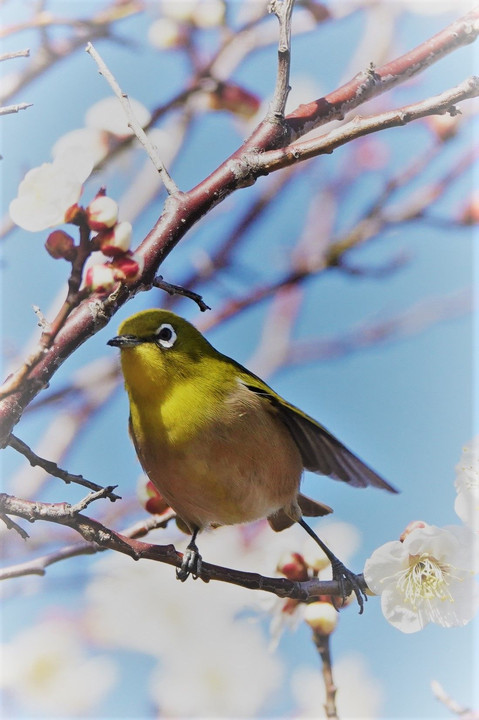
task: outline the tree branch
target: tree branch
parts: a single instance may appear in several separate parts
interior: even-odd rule
[[[0,116],[17,113],[30,107],[34,104],[30,103],[23,102],[18,104],[0,107]]]
[[[108,488],[104,488],[97,484],[86,479],[81,475],[74,475],[58,467],[56,463],[40,457],[33,452],[27,444],[11,433],[7,444],[20,453],[29,461],[30,465],[42,467],[48,474],[61,479],[67,484],[74,483],[90,489],[95,492],[103,492],[112,502],[122,498],[113,492],[113,486],[109,486]]]
[[[472,76],[455,87],[431,98],[398,109],[367,117],[357,116],[351,121],[323,135],[305,141],[293,143],[283,148],[263,152],[250,160],[258,171],[268,173],[317,156],[331,153],[337,148],[357,138],[386,129],[405,125],[413,121],[430,115],[457,114],[456,103],[479,96],[479,77]]]
[[[108,83],[121,104],[128,121],[128,125],[136,136],[145,149],[153,164],[162,178],[166,189],[169,195],[176,195],[179,191],[178,187],[169,174],[159,154],[158,148],[152,143],[144,131],[133,112],[128,96],[121,89],[118,83],[106,64],[91,42],[88,42],[85,51],[93,58],[97,65],[100,73]]]
[[[284,113],[290,88],[289,84],[291,55],[291,17],[294,4],[294,0],[271,0],[268,10],[276,15],[278,19],[280,28],[279,33],[278,56],[278,65],[276,85],[273,99],[271,104],[270,113],[276,120],[283,121],[284,117]]]
[[[86,504],[106,494],[107,488],[104,493],[93,493],[73,507],[65,503],[52,504],[27,501],[4,494],[0,494],[0,517],[12,515],[33,522],[40,520],[47,521],[70,527],[81,535],[87,542],[96,544],[99,550],[111,549],[129,556],[136,560],[148,559],[180,567],[182,562],[182,554],[176,551],[173,545],[161,546],[143,542],[111,530],[95,520],[84,515],[79,512]],[[292,581],[285,578],[272,578],[253,573],[223,567],[204,562],[199,577],[206,582],[214,580],[240,586],[248,589],[265,591],[283,598],[292,598],[303,602],[322,595],[342,596],[341,584],[337,581],[320,581],[316,578],[301,582]],[[364,578],[359,576],[361,586],[366,589]],[[345,587],[348,594],[352,588]]]
[[[479,5],[472,11],[455,21],[443,30],[400,57],[378,68],[371,67],[357,75],[350,81],[331,93],[310,103],[301,105],[286,117],[293,138],[299,137],[319,126],[336,119],[342,120],[346,114],[371,98],[376,97],[424,70],[454,50],[474,42],[479,32]]]

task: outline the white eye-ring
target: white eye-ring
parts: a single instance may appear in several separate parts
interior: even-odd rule
[[[171,348],[174,344],[176,342],[177,336],[175,331],[171,324],[165,323],[163,322],[155,333],[156,338],[156,343],[161,346],[165,348]]]

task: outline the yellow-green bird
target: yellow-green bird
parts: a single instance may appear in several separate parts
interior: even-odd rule
[[[315,539],[331,561],[334,579],[351,582],[362,611],[362,591],[354,573],[346,569],[304,521],[303,516],[320,516],[332,512],[331,508],[306,497],[299,492],[303,468],[343,481],[354,487],[376,486],[393,492],[397,491],[353,454],[321,425],[278,395],[261,379],[232,359],[218,352],[193,325],[170,311],[155,309],[140,312],[122,322],[118,335],[107,344],[121,348],[121,364],[130,403],[130,432],[143,470],[177,514],[180,527],[192,535],[177,576],[181,580],[201,572],[201,557],[195,542],[198,532],[208,527],[244,523],[266,517],[274,530],[282,530],[297,522]]]

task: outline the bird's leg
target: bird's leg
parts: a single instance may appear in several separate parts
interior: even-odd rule
[[[188,578],[190,573],[196,580],[201,571],[202,559],[195,541],[199,531],[199,528],[195,528],[190,541],[183,555],[181,567],[176,569],[176,577],[183,582]]]
[[[329,549],[325,544],[308,525],[302,517],[297,521],[315,541],[323,551],[331,563],[333,580],[339,581],[343,603],[347,596],[345,585],[345,581],[349,582],[356,596],[360,609],[359,613],[362,614],[364,606],[364,600],[367,600],[367,596],[358,581],[358,576],[347,568]]]

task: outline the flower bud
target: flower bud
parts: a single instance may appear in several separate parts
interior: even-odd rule
[[[146,476],[142,476],[140,479],[137,490],[138,497],[141,503],[149,513],[161,515],[170,507],[151,481],[146,478]]]
[[[187,40],[187,35],[184,26],[172,19],[167,17],[162,17],[153,22],[148,31],[148,39],[151,45],[160,50],[176,48],[186,44]]]
[[[428,117],[426,121],[430,128],[437,136],[441,141],[446,141],[455,136],[458,131],[461,118],[459,114],[453,115],[446,113],[441,115],[433,115]]]
[[[321,635],[330,635],[335,629],[337,625],[339,617],[339,614],[330,602],[312,602],[314,603],[307,604],[304,613],[304,620],[315,632]]]
[[[63,258],[69,261],[73,261],[76,254],[76,249],[74,239],[67,233],[61,230],[56,230],[49,235],[45,243],[45,247],[48,253],[55,259]]]
[[[115,257],[122,255],[128,251],[130,247],[132,231],[132,224],[126,221],[116,223],[111,229],[100,231],[95,238],[95,243],[104,255]]]
[[[277,571],[282,574],[290,580],[301,581],[308,579],[308,571],[307,566],[302,555],[295,552],[288,552],[283,555],[277,565]]]
[[[425,528],[428,524],[423,521],[411,521],[406,527],[400,536],[400,541],[403,542],[410,533],[419,528]]]
[[[129,251],[114,259],[110,265],[113,270],[117,280],[133,282],[138,279],[143,271],[144,265],[144,259],[139,255]]]
[[[319,547],[315,545],[311,547],[309,543],[304,553],[304,558],[307,565],[314,573],[316,575],[321,571],[329,567],[330,566],[330,562],[324,552]]]
[[[111,198],[101,194],[98,194],[87,208],[87,221],[90,229],[97,231],[105,230],[112,227],[116,224],[118,217],[118,204]]]
[[[118,283],[118,279],[116,276],[115,272],[109,264],[97,264],[88,268],[85,278],[85,285],[93,291],[103,294],[108,294],[114,290]]]

